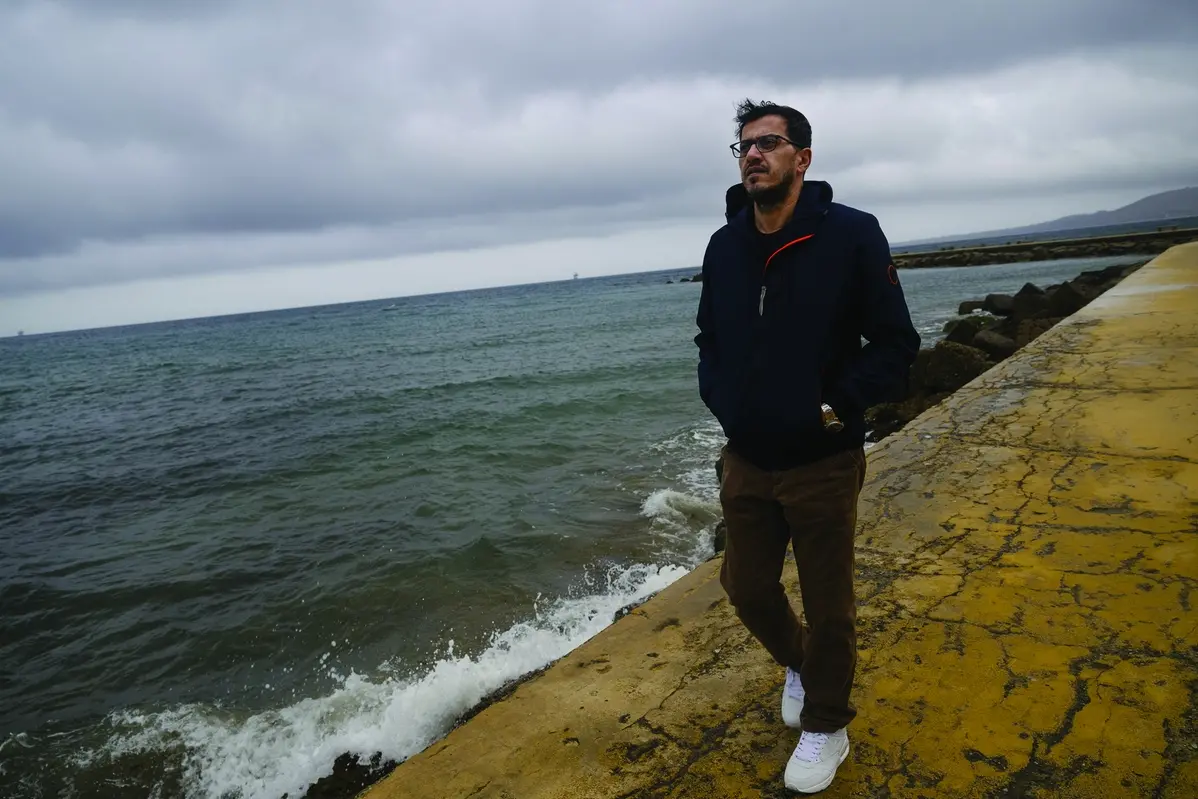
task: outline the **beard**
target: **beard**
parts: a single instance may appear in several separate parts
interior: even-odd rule
[[[786,171],[776,184],[768,186],[745,186],[748,196],[757,207],[768,208],[781,204],[788,196],[793,186],[795,179],[794,171]]]

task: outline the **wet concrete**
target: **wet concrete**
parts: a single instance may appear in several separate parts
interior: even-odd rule
[[[860,714],[849,730],[852,752],[824,797],[1145,797],[1180,799],[1198,796],[1198,538],[1198,243],[1174,248],[872,450],[857,534],[860,658],[854,701]],[[783,726],[778,708],[783,674],[739,625],[719,587],[718,559],[705,564],[397,769],[365,795],[373,799],[441,797],[587,798],[786,796],[781,775],[798,735]],[[798,607],[794,567],[789,564],[784,577]]]

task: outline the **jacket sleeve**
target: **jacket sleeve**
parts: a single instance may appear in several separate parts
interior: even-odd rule
[[[856,250],[859,331],[868,342],[846,366],[825,399],[836,409],[838,404],[848,410],[862,411],[879,403],[902,401],[907,393],[909,369],[919,351],[921,339],[912,322],[897,270],[893,263],[887,239],[875,217],[868,214]]]
[[[714,319],[712,307],[712,289],[709,265],[711,253],[710,242],[704,256],[702,271],[702,284],[696,320],[699,331],[694,340],[699,350],[699,360],[697,370],[700,397],[712,413],[716,413],[713,403],[713,390],[716,383],[719,366],[716,346]]]

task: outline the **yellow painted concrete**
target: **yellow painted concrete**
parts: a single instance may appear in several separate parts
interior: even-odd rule
[[[1198,432],[1198,247],[1197,243],[1173,249],[871,451],[858,540],[861,661],[854,698],[860,715],[850,728],[852,752],[825,797],[1198,797],[1198,614]],[[782,797],[781,774],[798,735],[782,726],[778,707],[782,675],[736,621],[718,584],[718,559],[704,565],[399,768],[367,794],[371,799],[411,798],[612,799],[616,797]],[[785,577],[795,591],[793,563]]]

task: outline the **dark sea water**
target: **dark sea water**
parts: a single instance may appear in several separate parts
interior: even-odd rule
[[[711,535],[718,516],[713,463],[723,439],[696,395],[693,335],[699,285],[665,283],[689,270],[0,340],[0,795],[7,797],[273,797],[301,795],[345,751],[403,759],[425,747],[486,694],[568,652],[607,626],[616,610],[665,587],[712,554]],[[913,317],[929,346],[962,299],[1070,278],[1082,270],[1142,259],[1131,257],[902,272]]]

